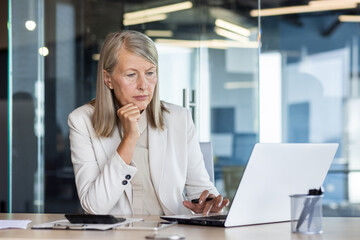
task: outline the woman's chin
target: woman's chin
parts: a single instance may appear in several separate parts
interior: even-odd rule
[[[136,105],[141,112],[147,108],[148,104],[142,103],[137,103]]]

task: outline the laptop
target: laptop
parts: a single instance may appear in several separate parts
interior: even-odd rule
[[[212,214],[208,216],[202,216],[201,214],[185,215],[161,216],[162,220],[175,221],[181,224],[206,225],[225,227],[229,227],[290,221],[290,199],[289,195],[296,194],[307,194],[309,189],[319,188],[323,183],[329,169],[338,147],[337,143],[314,144],[308,143],[257,143],[254,147],[230,208],[227,215]]]

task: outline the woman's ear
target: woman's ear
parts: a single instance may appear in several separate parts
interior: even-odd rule
[[[104,74],[103,76],[105,85],[110,89],[112,90],[113,88],[112,81],[111,83],[111,78],[109,74],[106,70],[103,70],[103,74]]]

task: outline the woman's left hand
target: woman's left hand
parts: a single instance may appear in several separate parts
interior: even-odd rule
[[[217,213],[221,211],[224,207],[229,205],[229,199],[225,198],[225,199],[220,195],[219,194],[216,198],[213,194],[209,194],[209,190],[204,190],[200,196],[199,201],[198,203],[193,203],[190,201],[183,201],[183,205],[189,209],[196,213],[202,213],[207,216],[210,212],[213,213]],[[212,200],[206,201],[207,198],[213,198]]]

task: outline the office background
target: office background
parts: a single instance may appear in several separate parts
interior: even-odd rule
[[[342,1],[341,9],[328,11],[318,10],[310,12],[258,17],[256,10],[279,7],[312,6],[330,5],[323,0],[312,1],[266,0],[206,0],[184,1],[162,0],[151,1],[91,0],[8,0],[1,0],[0,84],[0,148],[0,212],[40,212],[57,213],[81,211],[76,192],[69,148],[67,116],[72,110],[94,98],[98,55],[103,41],[108,32],[124,29],[130,29],[144,32],[156,42],[159,53],[161,99],[181,105],[185,104],[191,108],[201,141],[211,141],[213,145],[216,185],[222,194],[232,198],[245,167],[253,145],[258,142],[338,142],[340,146],[325,182],[324,216],[359,216],[360,188],[360,152],[359,49],[359,22],[343,21],[340,16],[359,14],[358,1],[349,0],[349,6]],[[138,18],[126,13],[155,8],[154,13],[145,17],[143,11]],[[171,5],[176,10],[160,13],[163,9],[158,7]],[[7,42],[7,20],[10,35]]]

